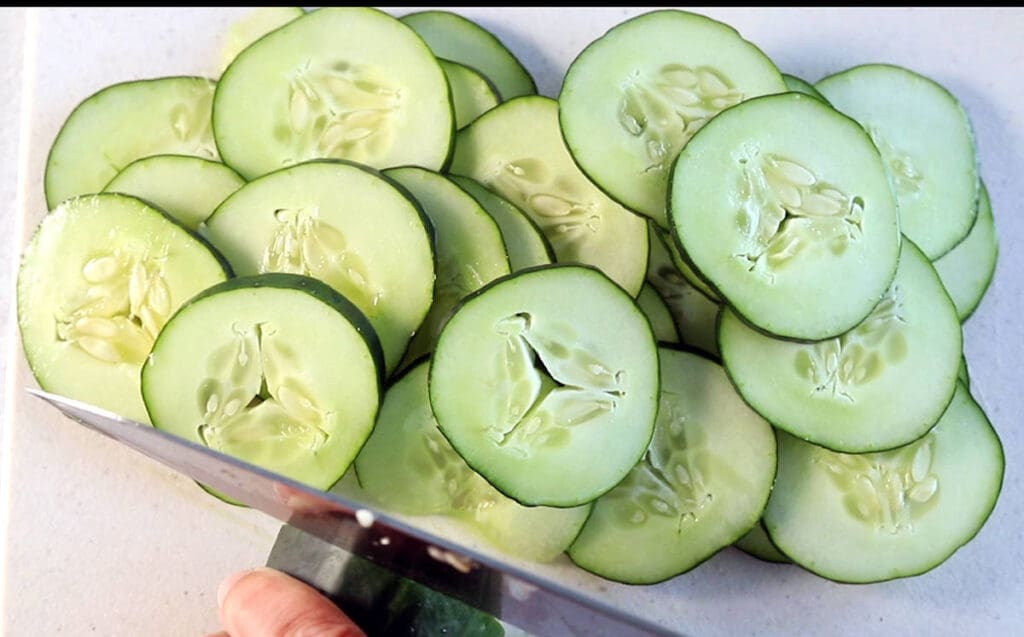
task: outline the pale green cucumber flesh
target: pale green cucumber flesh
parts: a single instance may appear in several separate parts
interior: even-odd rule
[[[432,305],[414,337],[404,358],[404,366],[433,350],[434,343],[450,312],[461,299],[493,280],[510,273],[510,265],[500,230],[491,216],[486,213],[477,201],[445,176],[421,168],[407,167],[387,170],[384,174],[401,185],[418,200],[435,230],[437,266]]]
[[[238,55],[219,80],[213,106],[213,128],[223,161],[248,180],[305,160],[324,158],[347,159],[379,168],[403,165],[417,165],[434,169],[444,166],[449,156],[455,126],[447,81],[434,55],[414,32],[392,16],[372,8],[328,7],[309,12],[261,38]]]
[[[464,300],[441,331],[431,369],[429,398],[441,430],[467,463],[505,494],[523,504],[568,507],[586,503],[615,486],[638,461],[649,443],[656,413],[659,382],[656,345],[649,324],[630,296],[594,268],[558,264],[527,270],[496,281]]]
[[[521,208],[540,226],[560,262],[584,263],[597,267],[632,295],[639,293],[646,267],[648,246],[644,219],[630,212],[609,198],[586,178],[573,162],[562,140],[558,125],[558,104],[550,98],[535,96],[511,100],[486,113],[458,134],[451,172],[471,177]]]
[[[455,116],[456,128],[460,129],[472,122],[480,115],[501,103],[500,95],[487,78],[470,66],[443,59],[438,59],[447,79],[452,93],[452,99]]]
[[[799,92],[816,98],[827,103],[825,97],[810,83],[798,77],[786,73],[782,73],[782,78],[788,90],[794,92]]]
[[[975,140],[967,114],[953,95],[934,81],[906,69],[891,65],[872,64],[855,67],[825,78],[814,85],[834,107],[859,122],[868,132],[881,153],[899,204],[901,231],[918,245],[929,258],[934,260],[949,251],[967,235],[974,222],[979,192]]]
[[[734,310],[757,328],[783,337],[810,340],[830,338],[846,332],[865,318],[887,289],[895,274],[900,242],[896,203],[878,151],[860,125],[817,100],[797,92],[751,99],[729,109],[703,127],[684,148],[676,164],[670,196],[672,230],[684,256]]]
[[[531,95],[537,92],[533,78],[511,51],[494,35],[473,21],[451,12],[437,10],[417,12],[403,16],[401,20],[413,29],[423,38],[438,57],[455,61],[474,67],[494,83],[502,99],[506,100],[525,95]]]
[[[175,314],[162,331],[142,372],[142,392],[154,426],[322,490],[330,487],[343,475],[371,432],[378,410],[383,359],[378,341],[368,321],[349,301],[320,281],[300,275],[279,273],[232,279],[201,294]]]
[[[785,91],[785,85],[776,66],[753,44],[743,39],[732,27],[701,15],[675,10],[652,11],[617,25],[590,45],[573,61],[565,76],[559,98],[561,127],[569,150],[585,174],[618,202],[655,220],[660,226],[668,228],[666,203],[673,162],[692,135],[719,112],[749,98]]]
[[[254,10],[231,26],[225,35],[221,51],[222,71],[248,46],[268,33],[304,15],[305,11],[300,7],[263,6]]]
[[[136,159],[157,154],[186,154],[217,160],[218,154],[211,128],[211,108],[215,87],[213,80],[196,77],[169,77],[157,79],[119,83],[102,89],[79,104],[64,123],[49,152],[44,180],[47,204],[50,209],[69,197],[99,192],[118,173]]]
[[[659,292],[650,283],[645,283],[637,297],[637,303],[649,321],[656,339],[660,343],[676,344],[680,343],[679,333],[674,319],[666,301],[662,298]]]
[[[409,369],[386,393],[374,431],[356,459],[355,467],[362,490],[386,508],[408,515],[438,514],[453,517],[466,524],[503,551],[520,558],[544,562],[552,560],[565,550],[576,536],[590,512],[590,504],[568,509],[544,507],[524,507],[503,495],[466,464],[439,431],[429,403],[428,384],[429,362],[424,361]]]
[[[642,460],[620,484],[597,500],[590,518],[568,552],[574,563],[603,577],[632,584],[656,583],[690,570],[744,535],[760,518],[771,489],[776,470],[775,439],[770,425],[742,402],[719,365],[699,355],[663,348],[659,349],[662,384],[659,410],[653,439]]]
[[[206,223],[203,232],[225,256],[239,275],[285,272],[317,277],[345,296],[366,315],[381,339],[389,372],[397,366],[412,337],[429,310],[433,297],[435,265],[430,227],[418,204],[390,180],[363,166],[341,161],[314,161],[286,168],[249,182],[223,202]]]
[[[204,242],[151,206],[133,197],[117,194],[100,194],[67,199],[43,219],[24,253],[17,281],[18,325],[29,366],[43,389],[92,404],[140,422],[149,422],[139,387],[139,373],[157,336],[176,309],[205,288],[224,280],[228,275],[222,261]]]
[[[884,450],[909,443],[925,434],[939,419],[953,395],[962,354],[962,331],[954,308],[929,261],[909,240],[905,240],[895,281],[870,315],[850,332],[833,339],[810,343],[778,340],[749,327],[730,310],[724,311],[720,323],[719,340],[724,364],[741,395],[770,422],[793,435],[828,448],[853,453]]]
[[[921,574],[937,566],[977,534],[994,507],[1001,488],[1004,468],[1003,448],[988,419],[963,385],[959,385],[951,404],[934,429],[921,439],[899,449],[866,455],[847,455],[826,450],[779,431],[779,473],[763,519],[773,542],[797,564],[821,576],[841,582],[868,583]]]
[[[989,287],[993,278],[998,258],[998,242],[989,195],[986,188],[982,185],[977,218],[967,237],[951,250],[933,263],[944,285],[955,305],[961,321],[966,321],[977,308]]]
[[[196,230],[226,198],[246,183],[237,173],[222,163],[192,156],[180,155],[154,155],[134,161],[118,173],[104,188],[104,192],[119,192],[140,198],[159,208],[191,230]]]
[[[519,208],[503,197],[487,189],[473,179],[457,175],[450,175],[449,178],[473,196],[487,213],[491,215],[500,228],[512,270],[516,271],[535,266],[553,263],[555,258],[552,248],[536,223]]]
[[[734,543],[734,546],[752,556],[764,561],[776,563],[791,563],[792,561],[773,544],[762,522],[758,521],[750,531]]]

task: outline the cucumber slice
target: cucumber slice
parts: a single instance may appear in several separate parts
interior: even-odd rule
[[[795,92],[752,99],[725,111],[702,128],[683,149],[676,164],[671,193],[672,226],[684,256],[734,310],[758,328],[783,337],[816,340],[834,337],[853,328],[867,316],[893,280],[898,257],[900,238],[896,204],[879,154],[860,125],[817,100]]]
[[[501,99],[496,89],[486,77],[471,67],[450,60],[438,59],[447,79],[452,93],[452,98],[455,116],[456,128],[460,129],[467,125],[485,112],[501,103]]]
[[[639,460],[652,437],[659,385],[656,344],[646,319],[631,298],[597,270],[581,266],[544,266],[500,279],[463,301],[440,334],[430,376],[430,401],[441,431],[470,466],[506,495],[523,504],[569,507],[589,502],[617,484]]]
[[[842,582],[865,583],[918,575],[939,565],[978,533],[996,503],[1003,479],[1004,459],[1001,443],[985,415],[964,386],[959,384],[952,403],[933,430],[917,441],[895,450],[867,455],[849,455],[831,452],[779,431],[779,474],[764,517],[768,533],[779,548],[799,565],[826,578]]]
[[[457,175],[449,175],[449,178],[471,195],[495,221],[498,225],[505,243],[512,271],[516,271],[539,265],[545,265],[555,262],[554,253],[539,227],[519,208],[504,198],[488,190],[475,180]]]
[[[493,34],[474,22],[452,12],[432,10],[413,13],[404,16],[400,19],[419,34],[438,57],[462,63],[477,69],[495,84],[503,100],[520,96],[536,94],[537,90],[533,78],[511,51]]]
[[[853,453],[883,450],[909,443],[925,434],[939,419],[953,395],[962,354],[962,332],[956,312],[930,262],[909,240],[905,240],[895,281],[870,315],[858,327],[837,338],[809,344],[775,339],[750,328],[730,310],[725,310],[720,321],[719,340],[724,364],[740,393],[754,408],[776,426],[797,437],[832,449]]]
[[[933,264],[956,307],[960,320],[964,321],[971,316],[980,303],[991,283],[998,258],[998,242],[990,200],[987,189],[982,182],[977,218],[971,231],[963,241],[946,254],[937,260]]]
[[[674,266],[688,283],[716,304],[721,304],[721,299],[703,278],[696,273],[680,252],[671,236],[655,224],[651,224],[651,232],[656,234],[665,247]]]
[[[172,313],[193,295],[228,277],[224,263],[203,241],[152,207],[135,198],[119,194],[99,194],[67,199],[45,217],[25,250],[17,282],[18,323],[28,363],[42,389],[84,401],[140,422],[149,422],[139,389],[139,372],[157,336]]]
[[[436,231],[435,239],[438,262],[432,305],[411,343],[405,357],[406,365],[433,350],[433,345],[450,312],[461,299],[493,280],[510,273],[510,265],[500,230],[495,222],[472,197],[444,176],[421,168],[407,167],[387,170],[384,174],[408,190],[420,203]]]
[[[374,431],[356,459],[355,468],[364,491],[387,508],[411,515],[441,514],[456,517],[500,549],[521,558],[542,562],[551,561],[566,549],[577,535],[590,512],[590,504],[567,509],[546,507],[525,507],[504,496],[465,463],[439,431],[429,403],[428,384],[429,362],[424,361],[412,368],[390,387],[385,396]]]
[[[828,103],[824,96],[811,84],[800,78],[786,73],[782,73],[782,78],[786,86],[789,91],[802,93]]]
[[[666,302],[651,284],[645,282],[637,298],[637,303],[649,321],[656,339],[660,343],[679,344],[680,340],[677,327]]]
[[[777,68],[756,46],[742,38],[732,27],[697,14],[673,10],[653,11],[620,23],[588,46],[573,62],[566,73],[559,99],[561,128],[571,155],[588,177],[623,205],[655,220],[659,225],[668,228],[666,203],[673,162],[692,135],[720,111],[752,97],[786,91],[786,87]]]
[[[256,8],[246,16],[232,25],[227,31],[221,53],[222,64],[221,72],[228,67],[241,52],[251,44],[265,35],[304,15],[305,11],[300,7],[267,7]]]
[[[551,244],[559,261],[594,265],[634,296],[639,292],[645,273],[648,247],[644,221],[610,199],[587,179],[574,164],[562,141],[557,119],[558,104],[553,99],[538,96],[519,98],[506,102],[482,116],[458,134],[451,172],[471,177],[518,206],[538,224]]]
[[[760,520],[749,532],[734,543],[736,547],[750,555],[764,561],[775,563],[791,563],[792,561],[773,544],[762,522]]]
[[[158,428],[320,489],[327,489],[343,475],[370,434],[378,410],[383,357],[378,340],[368,321],[353,304],[322,282],[300,275],[279,273],[233,279],[204,291],[180,310],[163,328],[141,373],[142,393],[153,424]]]
[[[239,175],[222,163],[186,155],[156,155],[134,161],[117,174],[104,188],[104,192],[118,192],[138,197],[158,207],[191,230],[196,230],[226,198],[246,183]]]
[[[659,292],[666,303],[678,329],[680,340],[683,344],[697,349],[717,359],[720,357],[718,345],[717,320],[721,307],[719,303],[711,300],[696,288],[692,284],[678,269],[679,261],[672,255],[663,234],[654,223],[649,223],[650,259],[647,274],[647,281]]]
[[[64,200],[74,196],[99,192],[118,173],[136,159],[157,154],[186,154],[217,160],[218,154],[211,128],[211,106],[216,85],[212,80],[196,77],[171,77],[122,83],[104,88],[78,105],[67,119],[50,149],[45,172],[45,190],[47,205],[51,209]]]
[[[436,169],[444,165],[450,153],[454,122],[448,84],[435,57],[419,37],[395,18],[372,8],[332,7],[312,11],[265,36],[239,54],[219,81],[213,107],[213,125],[222,160],[249,180],[282,167],[317,158],[337,158],[353,160],[379,168],[402,165],[417,165]]]
[[[659,349],[662,384],[658,414],[653,440],[642,460],[619,485],[596,501],[592,515],[567,553],[576,564],[603,577],[631,584],[656,583],[690,570],[744,535],[758,520],[767,502],[776,471],[775,439],[771,427],[739,398],[720,365],[695,354],[663,348]]]
[[[206,223],[204,232],[240,275],[287,272],[311,276],[323,281],[348,298],[371,321],[384,349],[387,371],[394,369],[408,346],[411,337],[426,315],[432,303],[435,267],[429,222],[411,197],[377,172],[360,165],[338,161],[317,161],[286,168],[251,181],[222,203]]]
[[[966,357],[962,355],[960,364],[957,375],[959,380],[963,383],[965,387],[970,388],[970,383],[969,372]]]
[[[838,109],[858,121],[868,132],[881,153],[899,203],[901,231],[912,240],[933,260],[949,251],[967,235],[974,222],[979,192],[975,142],[967,114],[954,96],[936,82],[906,69],[890,65],[873,64],[855,67],[825,78],[816,84],[816,88]]]

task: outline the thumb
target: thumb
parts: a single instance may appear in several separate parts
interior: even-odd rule
[[[366,637],[364,633],[336,606],[313,588],[281,572],[266,567],[232,575],[223,581],[218,592],[221,624],[229,637]]]

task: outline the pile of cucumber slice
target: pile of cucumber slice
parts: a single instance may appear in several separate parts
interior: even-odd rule
[[[45,173],[47,215],[26,248],[18,278],[18,319],[27,359],[41,387],[100,406],[323,489],[343,484],[379,506],[406,516],[445,516],[518,558],[547,562],[565,555],[586,571],[627,584],[651,584],[685,573],[731,544],[771,562],[791,561],[830,580],[865,583],[916,575],[940,564],[981,529],[1000,493],[1004,462],[999,437],[968,389],[961,325],[980,304],[994,273],[998,250],[992,204],[981,181],[970,120],[956,98],[933,80],[898,66],[865,64],[811,83],[781,72],[763,52],[726,24],[685,11],[657,10],[623,22],[583,49],[566,73],[558,99],[540,96],[528,71],[496,36],[457,14],[432,10],[398,17],[370,8],[262,9],[235,26],[226,38],[221,78],[175,77],[123,82],[100,90],[74,109],[52,145]]]

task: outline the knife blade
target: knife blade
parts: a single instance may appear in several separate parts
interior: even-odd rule
[[[321,540],[521,628],[539,634],[579,634],[630,637],[677,634],[595,598],[585,596],[566,585],[410,525],[386,513],[340,495],[311,488],[286,477],[80,401],[30,388],[27,392],[46,401],[73,420],[230,497]]]

